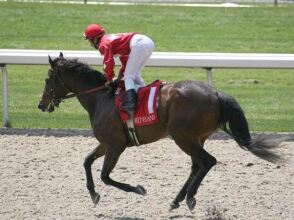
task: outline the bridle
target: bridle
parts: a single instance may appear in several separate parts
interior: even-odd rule
[[[75,97],[78,97],[90,94],[104,89],[110,89],[104,85],[103,85],[90,89],[80,92],[76,93],[72,92],[64,82],[61,77],[58,73],[59,72],[57,68],[57,71],[51,68],[50,70],[53,72],[50,77],[51,80],[50,80],[52,84],[50,88],[51,88],[49,92],[46,92],[52,99],[50,103],[52,105],[58,107],[60,103],[67,99]],[[68,93],[64,96],[60,97],[56,97],[55,92],[56,85],[57,80],[61,85],[67,92]]]

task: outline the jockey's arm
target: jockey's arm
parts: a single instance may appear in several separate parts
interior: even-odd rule
[[[115,74],[114,75],[114,70],[115,64],[114,60],[111,46],[106,47],[102,48],[101,49],[101,54],[104,56],[103,61],[104,68],[103,68],[107,81],[112,81],[113,78]]]
[[[121,62],[121,67],[119,73],[118,79],[119,79],[123,78],[126,66],[126,64],[128,60],[128,55],[123,55],[119,57],[119,58]]]

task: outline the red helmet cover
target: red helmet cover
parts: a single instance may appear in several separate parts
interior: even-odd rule
[[[104,35],[105,33],[105,31],[102,26],[101,26],[97,24],[91,24],[87,26],[84,32],[84,38],[87,39],[92,39],[96,37],[100,37]]]

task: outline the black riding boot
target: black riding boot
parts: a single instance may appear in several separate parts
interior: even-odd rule
[[[128,111],[128,112],[133,111],[134,111],[136,104],[136,93],[135,89],[130,89],[126,91],[125,95],[124,100],[121,106],[122,109]]]

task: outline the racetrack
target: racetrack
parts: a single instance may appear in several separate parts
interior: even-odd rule
[[[28,131],[24,130],[12,132],[1,132],[0,139],[1,154],[0,159],[0,198],[1,202],[0,211],[0,219],[116,219],[120,220],[167,219],[213,219],[292,220],[294,216],[294,171],[293,167],[294,157],[294,142],[284,142],[280,150],[290,162],[285,165],[274,165],[259,159],[238,147],[236,143],[229,139],[213,139],[208,141],[205,148],[218,159],[218,163],[207,175],[198,191],[196,208],[192,214],[184,202],[179,209],[169,212],[169,205],[190,173],[190,159],[168,138],[155,143],[127,149],[122,155],[111,176],[116,180],[127,182],[133,185],[142,184],[147,190],[147,196],[143,197],[136,194],[127,193],[103,184],[99,177],[101,169],[103,158],[98,159],[93,165],[93,173],[97,191],[101,193],[101,199],[98,205],[94,208],[87,192],[83,162],[86,155],[97,145],[97,141],[91,136],[68,133]],[[212,218],[213,213],[219,218]]]

